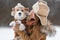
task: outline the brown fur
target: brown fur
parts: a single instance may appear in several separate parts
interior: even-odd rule
[[[20,36],[20,37],[22,40],[46,40],[46,33],[42,32],[43,29],[46,29],[44,28],[45,26],[43,27],[40,21],[41,19],[38,18],[37,15],[35,14],[35,18],[34,21],[36,22],[33,25],[29,26],[26,23],[30,21],[27,21],[27,18],[25,18],[24,20],[22,20],[22,22],[26,26],[26,30],[25,31],[21,31],[19,30],[19,25],[18,24],[16,24],[16,27],[14,28],[14,31],[15,31],[15,37]],[[41,5],[38,5],[42,7],[41,10],[43,10],[43,12],[39,10],[38,12],[39,14],[42,14],[38,16],[41,16],[42,15],[43,16],[43,14],[46,15],[46,14],[44,14],[44,13],[46,13],[47,10],[45,10],[45,8],[46,6],[44,7],[44,5],[41,6]],[[51,31],[53,32],[52,29],[48,29],[49,32]],[[47,25],[46,28],[50,28]],[[45,21],[45,19],[44,20],[42,20],[42,22]],[[48,16],[48,13],[47,13],[47,16]],[[30,17],[28,19],[30,20]],[[50,26],[48,22],[48,25]],[[46,9],[48,9],[47,7]],[[25,13],[26,11],[24,11]],[[43,18],[42,16],[41,18]],[[44,9],[43,8],[44,8]],[[43,14],[42,13],[43,13]],[[44,17],[45,17],[45,16]],[[49,22],[49,21],[48,21]],[[46,22],[45,22],[46,23]],[[47,30],[46,31],[47,31]]]
[[[16,31],[16,33],[20,36],[22,36],[20,37],[24,40],[46,40],[46,34],[42,33],[40,30],[42,27],[40,22],[39,24],[39,19],[35,14],[35,17],[36,23],[33,25],[29,27],[30,26],[26,26],[26,31]],[[17,29],[19,28],[15,28],[15,30]],[[17,25],[16,27],[18,27]],[[37,20],[36,21],[36,19],[37,19]],[[24,23],[24,22],[23,21],[23,23]]]
[[[26,17],[23,21],[22,19],[22,23],[26,26],[26,30],[24,31],[19,31],[19,25],[16,25],[15,29],[14,27],[15,33],[15,37],[20,36],[21,39],[26,40],[46,40],[46,33],[42,32],[43,29],[45,29],[43,25],[42,27],[42,25],[39,18],[34,14],[35,18],[34,19],[35,23],[33,25],[29,26],[25,23],[27,23],[27,19]],[[52,29],[50,29],[48,30],[53,32]],[[49,28],[48,25],[47,28]],[[31,19],[30,16],[29,18]],[[48,22],[50,23],[49,20]],[[47,29],[46,31],[48,31]],[[28,22],[29,22],[29,21],[28,20]],[[50,26],[50,25],[49,24],[49,26]],[[42,30],[41,31],[41,29],[42,29]]]

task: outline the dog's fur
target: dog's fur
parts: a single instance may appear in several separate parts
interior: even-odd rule
[[[49,35],[49,32],[55,32],[51,30],[53,29],[48,28],[48,27],[47,25],[48,30],[44,28],[44,25],[43,27],[40,21],[40,20],[35,13],[33,13],[35,17],[34,19],[35,23],[34,25],[28,26],[25,24],[26,28],[26,31],[16,31],[16,33],[18,33],[19,36],[21,36],[22,40],[46,40],[46,36],[48,32]],[[47,32],[46,33],[41,30],[49,31]],[[15,30],[19,29],[17,28],[15,28]],[[29,18],[31,19],[30,16]],[[16,27],[17,27],[17,26],[16,25]]]
[[[31,13],[28,17],[21,20],[23,24],[25,25],[26,29],[22,31],[19,30],[19,25],[17,23],[13,30],[15,31],[15,38],[16,36],[19,36],[22,40],[46,40],[46,35],[49,32],[53,29],[51,29],[49,30],[49,29],[47,29],[47,30],[45,29],[45,26],[42,26],[41,20],[39,18],[35,13],[37,13],[36,9],[35,11],[33,10],[34,12]],[[34,14],[33,21],[36,21],[33,23],[33,25],[26,25],[29,24],[29,22],[31,22],[31,18],[30,17],[31,14]],[[40,14],[40,11],[38,7],[38,10]],[[48,31],[48,32],[45,32],[44,30]],[[28,12],[28,11],[24,11],[24,12]],[[48,26],[46,28],[49,28]],[[27,21],[26,19],[28,19]],[[49,11],[49,10],[46,10]],[[17,9],[17,8],[16,8]],[[24,8],[23,9],[24,9]],[[20,9],[21,10],[21,9]],[[35,11],[36,11],[36,12]],[[45,11],[44,11],[45,12]],[[35,12],[35,13],[34,12]],[[42,12],[43,13],[43,12]],[[47,15],[48,16],[48,15]],[[19,18],[18,18],[19,19]],[[52,32],[53,32],[53,31]]]
[[[42,26],[38,17],[34,14],[35,15],[35,19],[33,20],[35,20],[35,24],[30,26],[27,26],[26,24],[27,29],[26,27],[26,32],[24,31],[17,31],[18,35],[21,36],[22,39],[25,40],[46,40],[46,34],[41,32],[41,30]],[[19,28],[14,28],[17,29]]]
[[[53,29],[52,25],[51,27],[51,22],[49,22],[49,20],[47,18],[49,14],[50,10],[50,9],[46,1],[40,0],[33,5],[33,9],[35,13],[39,18],[41,22],[41,23],[44,27],[42,31],[42,32],[47,33],[45,34],[50,34],[50,35],[55,33],[56,32],[55,29]],[[37,10],[36,11],[36,9],[37,9]],[[46,28],[46,29],[45,30],[45,28]],[[44,30],[45,31],[43,31],[43,30]]]

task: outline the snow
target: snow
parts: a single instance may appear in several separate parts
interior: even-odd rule
[[[1,29],[0,27],[0,40],[12,40],[14,35],[13,32],[14,31],[10,28],[6,28],[2,27]]]
[[[0,40],[12,40],[14,36],[14,32],[13,31],[11,28],[6,28],[8,27],[4,28],[6,27],[0,27]],[[56,35],[51,37],[47,36],[47,39],[45,40],[60,40],[60,27],[55,26],[57,32]]]
[[[46,40],[60,40],[60,27],[56,27],[55,25],[56,33],[56,35],[51,37],[48,37],[48,35]]]

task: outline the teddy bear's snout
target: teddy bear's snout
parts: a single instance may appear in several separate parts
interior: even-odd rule
[[[18,16],[21,16],[21,12],[17,13],[20,15]]]

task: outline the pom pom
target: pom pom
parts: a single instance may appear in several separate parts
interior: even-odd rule
[[[20,3],[18,3],[15,7],[15,8],[19,7],[26,8]]]

